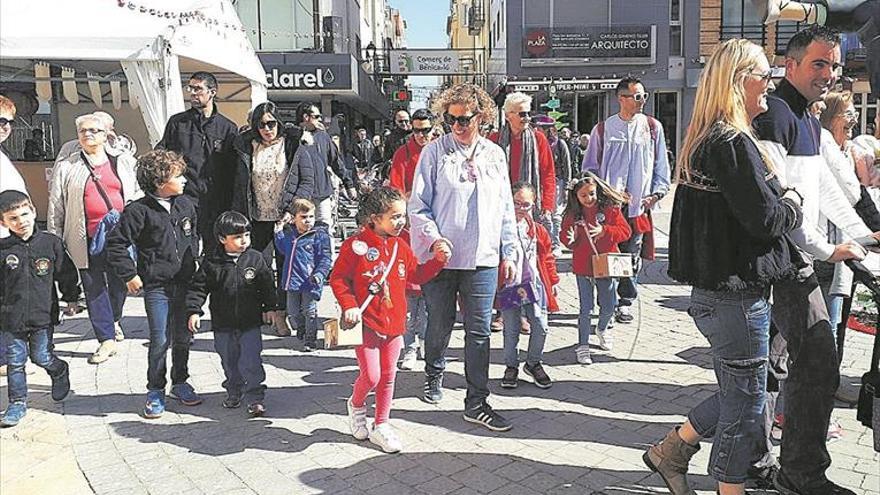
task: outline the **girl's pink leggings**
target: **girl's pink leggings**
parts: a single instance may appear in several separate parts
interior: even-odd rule
[[[354,384],[354,388],[351,401],[354,407],[363,407],[370,391],[375,389],[375,415],[374,424],[377,425],[388,422],[394,390],[394,383],[397,369],[396,365],[402,345],[402,336],[381,338],[371,329],[363,328],[363,339],[364,343],[356,348],[356,354],[360,373]]]

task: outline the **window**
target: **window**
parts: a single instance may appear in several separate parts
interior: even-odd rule
[[[674,155],[677,154],[678,138],[679,108],[679,92],[656,92],[653,94],[654,104],[653,109],[655,118],[662,124],[665,135],[667,147]],[[670,166],[674,165],[670,162]]]
[[[757,43],[763,46],[766,34],[765,28],[750,0],[722,0],[721,39],[725,40],[733,38],[744,38]]]
[[[669,55],[678,57],[682,56],[683,49],[682,44],[681,8],[682,0],[670,0],[670,20],[669,43]]]
[[[236,10],[243,24],[248,30],[248,37],[257,50],[268,51],[288,51],[313,50],[319,47],[320,43],[315,36],[314,24],[315,15],[313,2],[309,0],[239,0],[235,2]],[[342,33],[332,33],[337,37]],[[332,39],[326,41],[332,43]]]

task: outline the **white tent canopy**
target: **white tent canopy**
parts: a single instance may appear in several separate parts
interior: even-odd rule
[[[22,61],[74,60],[87,67],[89,61],[118,61],[125,73],[131,97],[137,99],[153,146],[161,137],[169,116],[184,110],[178,57],[184,57],[240,76],[251,85],[251,106],[267,100],[265,72],[229,0],[3,0],[0,4],[0,64],[20,66]]]

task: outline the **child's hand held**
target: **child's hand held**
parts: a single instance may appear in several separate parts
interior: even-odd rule
[[[361,320],[361,312],[359,308],[350,308],[352,309],[345,310],[343,314],[343,321],[347,328],[350,328],[358,324]]]
[[[188,323],[188,328],[190,332],[194,334],[198,332],[200,328],[200,318],[198,314],[194,314],[189,316]]]
[[[126,283],[126,284],[129,295],[135,295],[139,293],[143,287],[142,279],[137,275]]]

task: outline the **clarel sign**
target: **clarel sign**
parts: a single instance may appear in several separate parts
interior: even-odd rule
[[[334,54],[311,54],[311,60],[303,60],[291,57],[292,54],[259,54],[262,63],[266,71],[268,89],[273,90],[317,91],[338,90],[352,90],[351,61],[350,56],[338,57]]]

